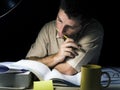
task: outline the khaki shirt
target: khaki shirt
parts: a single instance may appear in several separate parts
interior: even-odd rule
[[[90,63],[97,63],[99,59],[99,57],[102,45],[104,33],[103,29],[100,23],[94,19],[89,22],[90,23],[85,24],[83,28],[82,27],[82,32],[78,33],[76,40],[79,45],[80,45],[82,49],[81,49],[77,51],[79,55],[72,59],[68,59],[65,61],[69,64],[79,72],[80,71],[80,67],[83,65]],[[63,38],[57,37],[57,32],[56,28],[55,21],[52,21],[48,23],[43,26],[39,33],[35,42],[36,43],[33,43],[26,57],[36,56],[39,57],[43,57],[51,55],[57,53],[61,44],[64,42]]]

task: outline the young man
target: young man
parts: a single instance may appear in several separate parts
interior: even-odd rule
[[[88,16],[84,10],[83,4],[82,4],[81,0],[61,0],[61,2],[60,6],[56,20],[51,21],[43,26],[43,28],[41,29],[35,42],[31,47],[26,57],[27,59],[36,60],[43,63],[47,65],[48,67],[57,69],[60,72],[64,74],[72,75],[75,74],[80,71],[81,66],[89,63],[93,63],[97,64],[99,57],[102,45],[104,32],[103,29],[103,28],[100,23],[96,20]]]

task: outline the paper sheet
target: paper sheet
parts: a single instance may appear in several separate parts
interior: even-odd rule
[[[34,81],[33,90],[54,90],[53,85],[53,84],[52,80],[47,80],[45,81]]]

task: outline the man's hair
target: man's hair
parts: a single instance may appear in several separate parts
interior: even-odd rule
[[[68,18],[77,20],[81,21],[79,22],[82,23],[90,19],[91,18],[88,12],[88,5],[87,7],[88,3],[88,2],[85,1],[87,0],[61,0],[60,7],[60,9],[65,10],[63,11],[67,14]]]

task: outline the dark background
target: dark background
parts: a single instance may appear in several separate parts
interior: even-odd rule
[[[26,55],[31,45],[34,41],[41,27],[47,22],[56,18],[59,4],[59,0],[45,0],[41,2],[41,0],[22,0],[22,2],[14,9],[8,14],[0,19],[0,61],[16,61],[25,58]],[[120,66],[119,61],[119,38],[118,15],[119,9],[117,5],[117,2],[109,1],[109,2],[102,0],[91,0],[91,7],[88,9],[92,10],[91,12],[93,16],[101,22],[105,30],[105,33],[103,47],[101,53],[100,60],[99,64],[103,66]]]

